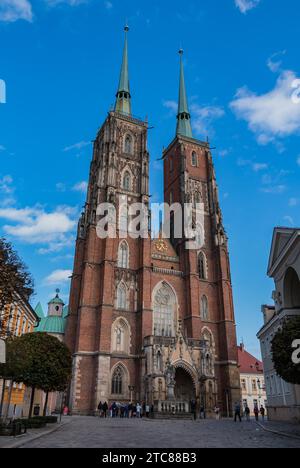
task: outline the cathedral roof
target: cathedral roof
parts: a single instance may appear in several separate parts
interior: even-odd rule
[[[68,305],[64,306],[62,310],[63,310],[62,316],[55,316],[45,315],[43,308],[40,302],[36,305],[35,311],[40,319],[39,326],[34,330],[37,332],[42,332],[54,334],[64,334],[66,325],[66,319],[69,313],[69,309]],[[63,301],[59,298],[55,298],[48,303],[53,304],[64,305]]]
[[[65,333],[66,319],[65,317],[52,316],[48,316],[41,319],[40,323],[37,329],[36,328],[36,332],[42,332],[54,334],[61,334],[63,335]]]
[[[180,56],[180,79],[179,94],[177,122],[177,135],[182,135],[187,137],[192,138],[191,117],[189,112],[185,81],[183,62],[183,52],[182,48],[179,52]]]
[[[40,319],[44,318],[45,317],[44,314],[42,306],[40,302],[36,305],[35,310],[35,312]]]
[[[125,41],[123,53],[123,57],[121,69],[118,89],[116,97],[115,111],[127,115],[131,115],[131,100],[129,79],[128,56],[128,35],[129,27],[125,25],[124,31],[125,29]]]

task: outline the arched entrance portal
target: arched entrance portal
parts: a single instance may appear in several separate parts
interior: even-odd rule
[[[184,402],[185,401],[189,402],[196,398],[196,393],[194,383],[189,373],[184,369],[180,367],[176,369],[175,380],[176,384],[175,385],[175,396],[176,400]]]

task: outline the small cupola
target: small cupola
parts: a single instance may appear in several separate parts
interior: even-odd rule
[[[60,290],[58,289],[56,289],[56,295],[48,304],[48,317],[54,316],[61,317],[63,316],[63,312],[64,306],[65,305],[63,301],[59,296]]]

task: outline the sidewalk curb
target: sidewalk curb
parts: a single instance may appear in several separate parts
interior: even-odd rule
[[[57,431],[63,427],[71,423],[71,421],[69,421],[57,425],[53,428],[47,431],[42,432],[44,433],[37,434],[27,439],[26,436],[22,437],[22,440],[11,445],[9,445],[1,447],[3,449],[13,449],[20,448],[28,443],[30,443],[39,439],[45,436],[47,436]]]
[[[257,425],[261,427],[265,432],[273,433],[273,434],[288,438],[297,439],[295,440],[300,440],[300,436],[295,435],[282,432],[270,429],[269,429],[262,424],[261,423],[257,423]]]

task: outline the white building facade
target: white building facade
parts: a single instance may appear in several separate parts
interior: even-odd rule
[[[272,420],[300,421],[300,386],[292,385],[286,382],[277,375],[272,358],[272,341],[276,333],[281,327],[284,321],[290,317],[300,316],[300,229],[276,228],[274,232],[268,271],[268,276],[274,279],[275,287],[275,291],[273,292],[274,306],[262,306],[262,310],[264,318],[264,325],[258,334],[261,345],[268,405],[268,417]]]

